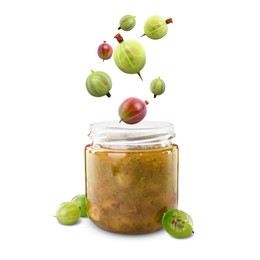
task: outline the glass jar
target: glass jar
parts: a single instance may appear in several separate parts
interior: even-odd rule
[[[91,142],[85,149],[85,182],[87,202],[87,211],[90,219],[99,227],[106,230],[118,233],[135,234],[152,232],[162,228],[161,221],[163,213],[170,209],[177,208],[178,198],[178,146],[173,143],[174,133],[174,128],[173,124],[165,122],[149,122],[143,121],[134,125],[128,125],[123,123],[113,122],[101,122],[90,125],[90,130],[89,135]]]

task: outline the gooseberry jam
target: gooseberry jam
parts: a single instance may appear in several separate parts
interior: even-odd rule
[[[143,121],[135,125],[127,125],[123,123],[111,122],[97,123],[90,125],[90,134],[91,144],[86,146],[85,151],[85,167],[87,207],[87,212],[90,219],[98,226],[103,229],[114,232],[119,233],[135,234],[152,232],[162,228],[162,216],[167,210],[178,207],[178,146],[173,143],[174,132],[172,124],[161,122],[147,122]]]

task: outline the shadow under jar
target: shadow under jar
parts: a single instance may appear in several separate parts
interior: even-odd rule
[[[128,125],[123,123],[113,122],[103,122],[91,124],[89,136],[92,144],[86,146],[85,151],[85,182],[87,202],[87,210],[89,218],[99,227],[112,232],[130,234],[136,234],[153,232],[162,228],[161,221],[163,213],[170,209],[177,208],[178,200],[178,146],[173,143],[174,133],[174,127],[172,123],[162,122],[143,121],[135,125]]]

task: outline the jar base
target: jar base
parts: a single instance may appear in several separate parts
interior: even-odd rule
[[[92,221],[93,224],[97,227],[107,232],[116,234],[127,235],[141,235],[153,233],[157,232],[163,229],[162,226],[156,228],[151,230],[130,230],[116,230],[99,225],[99,224]]]

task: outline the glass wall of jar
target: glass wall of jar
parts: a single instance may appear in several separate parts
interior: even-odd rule
[[[172,142],[175,135],[173,124],[165,122],[147,122],[143,121],[135,125],[128,125],[123,123],[113,122],[104,122],[91,124],[89,135],[91,142],[85,149],[85,171],[87,206],[87,211],[90,219],[99,227],[106,230],[119,233],[135,234],[152,232],[161,229],[161,221],[163,213],[170,209],[177,208],[178,204],[178,146]]]

